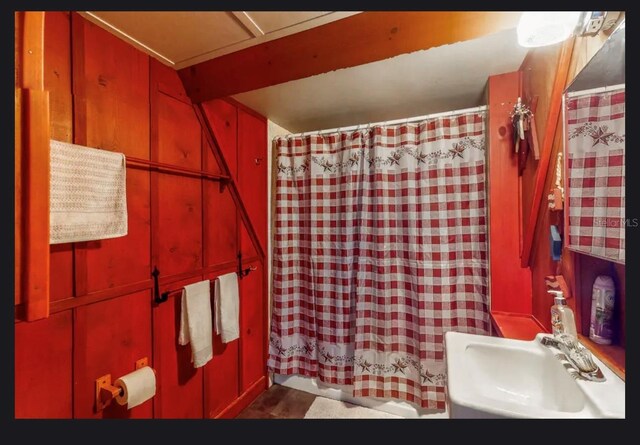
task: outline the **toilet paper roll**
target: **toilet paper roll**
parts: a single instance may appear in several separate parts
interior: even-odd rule
[[[154,371],[151,367],[145,366],[121,377],[114,382],[115,386],[122,388],[121,394],[116,397],[116,401],[121,405],[127,405],[128,410],[143,403],[153,397],[156,391],[156,380]]]

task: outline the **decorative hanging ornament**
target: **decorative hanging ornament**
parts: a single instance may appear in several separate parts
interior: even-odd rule
[[[524,133],[530,129],[530,121],[533,115],[529,107],[523,104],[521,97],[518,97],[517,102],[510,114],[512,120],[514,140],[514,149],[517,154],[520,148],[520,143],[526,139],[526,133]]]

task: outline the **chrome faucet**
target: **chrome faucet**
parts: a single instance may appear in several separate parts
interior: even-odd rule
[[[545,336],[541,338],[541,344],[547,347],[554,347],[563,353],[567,360],[580,376],[590,381],[598,382],[602,382],[606,380],[602,372],[593,359],[590,351],[580,343],[573,335],[567,334],[560,334],[553,337]]]

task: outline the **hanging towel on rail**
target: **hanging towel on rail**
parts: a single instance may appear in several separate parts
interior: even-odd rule
[[[202,367],[213,358],[212,347],[212,321],[210,295],[210,280],[205,280],[197,283],[185,286],[182,293],[181,310],[181,317],[179,337],[179,345],[191,344],[192,356],[192,362],[195,368]]]
[[[228,343],[239,338],[239,298],[237,274],[235,272],[219,276],[215,281],[214,304],[215,333],[221,335],[221,339],[223,343]]]
[[[50,144],[50,244],[55,244],[113,238],[127,235],[126,172],[125,158],[123,154],[52,140]]]

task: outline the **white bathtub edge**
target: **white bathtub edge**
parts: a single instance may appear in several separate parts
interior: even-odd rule
[[[320,396],[328,398],[358,405],[407,418],[440,419],[449,418],[448,412],[437,412],[417,408],[406,402],[388,400],[388,401],[374,398],[354,397],[342,389],[331,387],[313,378],[296,375],[287,375],[273,374],[273,383],[314,394]]]

